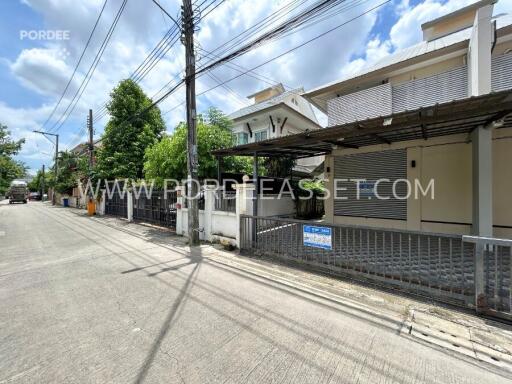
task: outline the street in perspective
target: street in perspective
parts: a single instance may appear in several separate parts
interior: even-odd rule
[[[0,383],[512,383],[512,0],[286,0],[282,1],[222,0],[101,0],[89,1],[12,0],[0,3],[1,30],[0,163]]]

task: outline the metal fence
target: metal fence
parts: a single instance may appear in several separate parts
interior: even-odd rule
[[[134,187],[133,196],[133,219],[135,220],[154,224],[167,227],[172,230],[176,230],[176,215],[177,191],[163,191],[161,190],[149,192],[144,189],[138,190]]]
[[[215,192],[215,210],[220,211],[232,212],[236,212],[236,192],[226,192],[220,190]]]
[[[475,274],[477,281],[481,282],[477,287],[476,298],[477,296],[477,305],[483,311],[492,314],[512,314],[512,240],[508,240],[469,236],[463,236],[463,240],[467,243],[471,243],[475,245],[477,256],[475,263]]]
[[[120,192],[118,189],[110,191],[110,196],[106,193],[105,200],[105,214],[110,215],[127,218],[127,209],[128,191],[124,191]]]
[[[512,319],[512,240],[503,240],[457,235],[318,223],[298,220],[241,215],[240,232],[240,251],[244,253],[274,257],[306,265],[322,271],[340,275],[347,275],[389,287],[472,308],[494,315]]]

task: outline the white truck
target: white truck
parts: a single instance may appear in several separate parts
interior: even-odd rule
[[[10,187],[8,192],[9,202],[11,204],[15,202],[21,202],[25,204],[27,203],[28,195],[28,187],[26,181],[21,181],[15,180],[11,182]]]

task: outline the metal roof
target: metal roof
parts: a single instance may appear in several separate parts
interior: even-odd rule
[[[469,41],[472,31],[471,27],[431,41],[423,41],[410,47],[398,51],[383,58],[372,65],[368,66],[359,72],[320,86],[306,92],[302,95],[309,98],[315,97],[327,90],[327,88],[342,86],[345,82],[356,79],[385,68],[437,51],[465,42]],[[496,18],[498,30],[505,27],[512,25],[512,15],[502,15]]]
[[[512,127],[512,90],[505,91],[469,98],[384,116],[357,122],[353,122],[327,128],[282,137],[214,151],[215,156],[228,156],[232,155],[251,156],[256,153],[260,156],[269,157],[289,156],[295,158],[311,157],[328,154],[335,148],[356,148],[372,145],[418,139],[427,139],[433,137],[471,132],[480,125],[486,125],[494,121],[504,119],[501,127],[505,128]]]
[[[299,95],[304,92],[304,88],[299,88],[287,91],[263,101],[238,110],[229,115],[228,117],[233,120],[237,119],[242,118],[247,115],[264,110],[277,105],[283,102],[288,96],[293,95]]]

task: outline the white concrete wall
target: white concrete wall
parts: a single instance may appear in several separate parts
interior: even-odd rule
[[[295,206],[291,196],[287,195],[282,196],[281,199],[278,199],[278,195],[260,195],[258,202],[258,216],[268,216],[287,215],[295,213]]]

